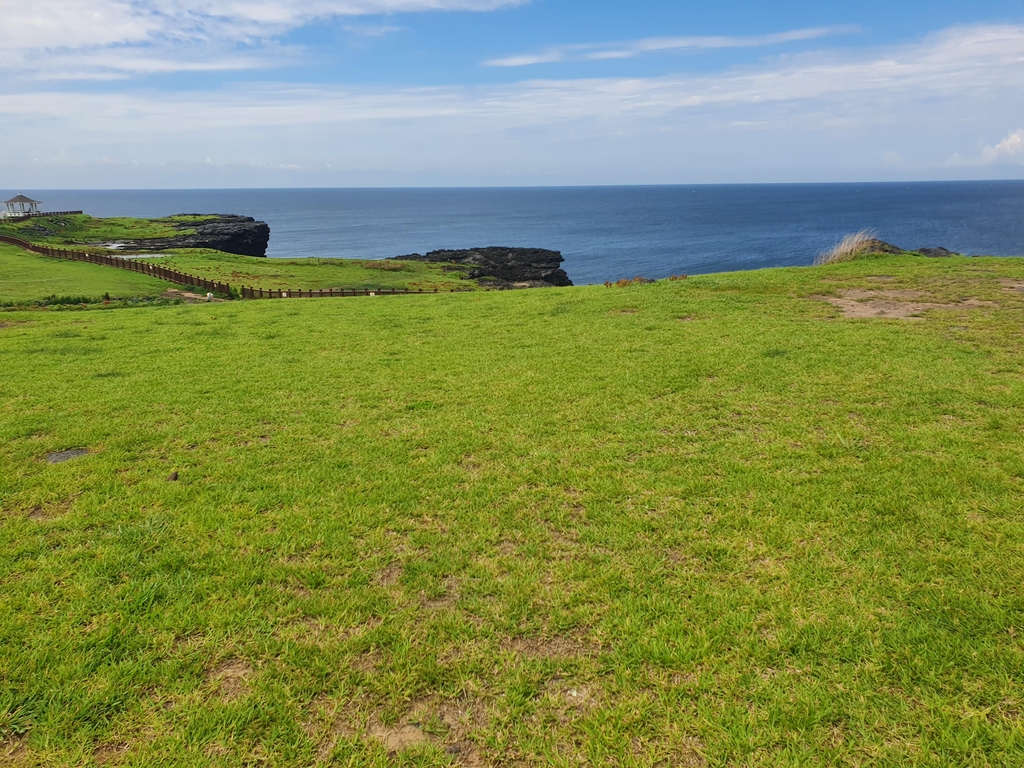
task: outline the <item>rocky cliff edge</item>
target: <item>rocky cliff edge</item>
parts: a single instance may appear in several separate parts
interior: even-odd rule
[[[460,250],[435,250],[424,255],[414,254],[394,258],[402,260],[447,263],[469,266],[468,277],[496,287],[513,288],[571,286],[572,282],[560,266],[564,260],[560,252],[545,249],[497,247],[490,247]]]
[[[177,230],[191,230],[191,233],[160,238],[120,241],[119,246],[125,250],[146,251],[159,251],[188,248],[212,249],[232,254],[261,257],[265,257],[269,241],[270,229],[268,224],[250,217],[235,215],[219,215],[200,221],[175,221],[173,225]],[[188,216],[197,217],[201,214],[179,214],[183,217]]]

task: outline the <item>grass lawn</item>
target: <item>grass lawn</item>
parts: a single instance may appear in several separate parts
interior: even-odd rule
[[[154,263],[189,274],[234,285],[268,289],[387,288],[401,288],[448,291],[453,290],[476,290],[480,287],[475,280],[463,279],[467,268],[446,270],[443,264],[384,260],[366,260],[305,258],[295,259],[259,258],[201,250],[184,250],[155,258]]]
[[[0,303],[40,301],[50,296],[70,296],[97,299],[107,294],[121,298],[148,296],[158,296],[174,285],[142,275],[108,267],[79,262],[73,262],[39,256],[10,245],[0,244]]]
[[[87,215],[37,217],[15,222],[0,220],[0,234],[19,238],[33,242],[60,247],[70,244],[88,242],[127,239],[148,239],[195,233],[192,229],[179,230],[173,224],[184,222],[197,222],[213,217],[201,216],[179,216],[160,219],[146,219],[122,217],[106,218],[95,218]]]
[[[1023,260],[889,257],[825,267],[714,275],[649,285],[366,299],[238,302],[108,311],[1,313],[0,325],[0,762],[14,765],[333,766],[1018,766],[1024,763],[1024,459]],[[821,297],[891,313],[920,314],[920,319],[849,319]],[[74,447],[89,454],[51,465],[47,455]]]
[[[158,255],[145,254],[145,258],[168,268],[215,281],[227,282],[234,286],[270,289],[347,289],[402,288],[446,291],[479,289],[478,281],[465,279],[467,268],[448,265],[380,260],[322,259],[317,258],[277,259],[243,256],[202,249],[183,249]],[[0,234],[60,248],[96,251],[81,243],[167,237],[193,232],[174,229],[174,222],[198,220],[204,217],[174,217],[166,219],[96,218],[85,215],[34,218],[15,223],[0,221]],[[14,295],[19,286],[11,285],[12,298],[26,298],[21,294]],[[101,288],[100,295],[108,290],[113,294],[115,289]]]
[[[215,281],[227,282],[237,287],[304,289],[351,288],[365,289],[398,288],[449,291],[480,290],[477,280],[462,279],[463,270],[445,271],[444,265],[412,262],[343,260],[339,259],[270,259],[233,255],[215,251],[190,250],[144,259],[170,269]],[[10,245],[0,244],[0,302],[22,301],[29,302],[53,295],[100,297],[107,293],[120,297],[158,295],[174,285],[138,274],[107,267],[40,256]]]

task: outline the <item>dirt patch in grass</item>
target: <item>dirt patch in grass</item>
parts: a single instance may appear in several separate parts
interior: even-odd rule
[[[0,765],[9,766],[13,768],[27,764],[29,755],[26,744],[27,737],[9,738],[0,741]]]
[[[507,639],[501,643],[502,649],[512,652],[523,658],[541,660],[553,660],[579,658],[596,654],[600,649],[599,645],[589,640],[572,636],[556,636],[551,638],[535,637],[520,637]]]
[[[355,738],[358,733],[339,712],[339,705],[325,695],[320,695],[310,705],[310,713],[302,725],[303,730],[310,739],[317,743],[317,763],[322,763],[328,760],[339,740]]]
[[[375,582],[379,587],[390,588],[396,586],[401,578],[403,571],[403,565],[395,563],[383,569],[376,577]]]
[[[882,299],[912,300],[924,298],[932,298],[925,292],[918,290],[871,290],[849,289],[843,292],[844,298],[860,301],[869,300]]]
[[[170,289],[161,294],[161,298],[172,299],[178,299],[189,304],[201,302],[216,302],[218,303],[226,301],[225,299],[215,298],[208,299],[206,295],[189,292],[178,289]]]
[[[558,718],[560,722],[567,723],[574,719],[574,713],[580,713],[599,707],[601,703],[601,695],[590,688],[568,680],[556,678],[552,680],[546,685],[543,696],[559,713]]]
[[[379,650],[374,649],[361,654],[354,659],[351,665],[353,669],[364,674],[369,675],[375,674],[379,670],[383,663],[383,656]]]
[[[842,292],[840,297],[820,296],[809,296],[811,300],[826,302],[840,309],[845,318],[878,318],[917,321],[925,319],[919,315],[924,311],[936,309],[975,309],[985,307],[996,306],[993,302],[981,301],[972,297],[956,304],[915,301],[928,295],[922,292],[909,290],[890,290],[870,291],[851,289]]]
[[[397,723],[388,727],[376,721],[370,724],[368,731],[369,737],[378,741],[385,746],[389,754],[394,754],[422,744],[428,743],[429,739],[428,735],[417,726],[407,723]]]
[[[473,455],[467,454],[460,460],[459,464],[460,468],[468,474],[471,478],[476,479],[480,477],[482,472],[481,463],[479,459]]]
[[[41,522],[52,519],[52,516],[42,507],[37,506],[31,510],[28,516],[30,520]]]
[[[209,673],[207,679],[216,689],[222,701],[233,701],[246,695],[250,688],[248,681],[253,672],[252,668],[244,659],[234,658],[223,663]]]
[[[672,755],[663,758],[654,763],[654,768],[701,768],[708,764],[704,754],[704,746],[699,740],[691,738],[684,740],[684,745],[676,748]],[[642,750],[637,749],[638,754]]]
[[[395,720],[385,720],[380,710],[373,712],[362,725],[355,725],[347,714],[348,708],[323,696],[313,702],[311,716],[303,728],[309,736],[319,741],[318,757],[322,762],[328,759],[341,739],[357,738],[380,743],[392,758],[408,751],[431,745],[453,757],[455,764],[469,768],[485,768],[491,765],[473,738],[487,723],[486,709],[481,702],[469,699],[443,700],[436,696],[426,696],[410,702],[403,715]]]
[[[118,743],[116,744],[104,744],[99,746],[94,753],[94,760],[97,765],[111,765],[117,763],[123,755],[127,753],[129,749],[129,745],[125,743]]]
[[[60,501],[48,502],[34,506],[28,511],[27,516],[29,520],[40,522],[45,522],[57,519],[67,514],[71,509],[75,500],[74,498],[68,498]]]
[[[424,610],[431,611],[435,611],[454,607],[458,601],[460,596],[458,579],[454,577],[447,577],[444,581],[444,591],[439,595],[431,597],[422,596],[422,606]]]
[[[390,727],[385,727],[378,721],[370,721],[369,736],[382,742],[392,753],[422,744],[430,743],[443,747],[447,753],[454,756],[458,764],[472,768],[479,768],[489,765],[482,752],[472,739],[472,735],[483,727],[487,719],[485,707],[478,701],[468,699],[449,701],[430,696],[412,702],[405,717]]]

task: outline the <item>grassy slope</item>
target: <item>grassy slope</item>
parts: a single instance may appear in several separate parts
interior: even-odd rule
[[[8,222],[0,219],[0,234],[21,238],[31,242],[59,246],[101,241],[114,241],[122,239],[146,239],[173,236],[177,234],[190,233],[194,230],[179,230],[172,225],[176,222],[201,220],[205,217],[173,217],[161,219],[147,219],[120,217],[108,218],[96,218],[86,215],[39,217],[16,222]]]
[[[0,343],[0,727],[9,759],[53,765],[112,759],[135,765],[390,765],[1020,765],[1024,760],[1024,521],[1021,514],[1024,297],[998,282],[1002,276],[1024,282],[1024,261],[885,259],[824,268],[718,275],[623,289],[592,288],[403,298],[232,303],[114,312],[4,314]],[[998,304],[978,309],[928,312],[925,321],[846,320],[810,295],[847,287],[880,287],[871,275],[897,276],[883,287],[924,289],[944,299],[975,296]],[[400,727],[433,739],[389,759],[380,734]],[[47,465],[46,452],[80,445],[93,453],[65,464]]]
[[[414,262],[307,258],[295,259],[257,258],[227,254],[214,251],[188,250],[161,257],[155,261],[166,267],[212,280],[225,281],[237,286],[247,286],[267,289],[288,288],[298,289],[341,288],[403,288],[447,291],[453,288],[464,291],[479,288],[476,281],[460,278],[464,271],[445,272],[443,265]]]
[[[192,249],[173,252],[152,259],[164,266],[211,280],[228,282],[233,285],[267,289],[398,288],[433,290],[474,290],[479,287],[476,281],[462,279],[465,270],[446,272],[443,265],[408,262],[305,258],[299,259],[266,259],[222,253],[217,251]],[[0,222],[0,234],[58,247],[81,247],[82,243],[166,237],[191,231],[173,229],[172,222],[189,221],[197,217],[176,217],[154,220],[126,218],[99,219],[84,215],[78,216],[36,218],[15,223]],[[48,230],[51,234],[41,233],[40,228]]]
[[[97,299],[107,293],[115,297],[158,296],[173,285],[142,275],[97,265],[47,258],[27,252],[13,246],[0,244],[0,303],[22,301],[27,303],[51,296],[84,296]]]

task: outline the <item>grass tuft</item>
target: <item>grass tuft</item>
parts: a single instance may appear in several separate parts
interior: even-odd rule
[[[820,253],[813,263],[818,266],[852,261],[858,257],[870,252],[873,243],[877,242],[877,233],[871,230],[863,230],[859,232],[846,235],[831,249]]]

